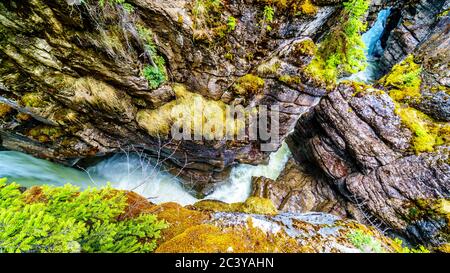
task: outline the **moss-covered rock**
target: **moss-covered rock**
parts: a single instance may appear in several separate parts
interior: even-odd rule
[[[278,211],[272,201],[269,199],[257,197],[249,197],[245,202],[239,203],[234,203],[230,204],[219,201],[213,200],[205,200],[197,202],[192,206],[196,209],[205,211],[224,212],[238,212],[252,214],[261,214],[274,215],[278,213]]]

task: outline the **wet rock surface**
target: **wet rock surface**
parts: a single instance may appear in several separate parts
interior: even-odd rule
[[[80,158],[105,155],[130,149],[142,150],[162,158],[173,173],[178,174],[188,182],[193,181],[197,190],[212,188],[207,184],[222,180],[231,166],[239,162],[257,164],[266,160],[269,153],[261,151],[259,141],[171,141],[149,134],[137,120],[138,113],[159,108],[175,99],[172,87],[166,84],[154,90],[142,74],[143,66],[154,61],[145,52],[148,41],[142,37],[143,29],[150,31],[158,52],[165,60],[170,82],[183,83],[189,91],[202,95],[205,99],[213,101],[222,100],[230,105],[279,105],[281,118],[280,141],[291,131],[300,115],[316,104],[325,91],[323,87],[304,78],[297,84],[287,84],[279,80],[281,76],[296,75],[312,58],[311,54],[296,50],[296,45],[309,37],[316,39],[315,34],[327,29],[326,23],[339,7],[333,5],[320,7],[315,15],[299,16],[280,15],[270,32],[257,25],[261,19],[263,6],[250,4],[243,1],[231,1],[221,6],[220,14],[212,13],[209,18],[197,18],[193,11],[193,1],[126,1],[134,7],[131,12],[118,5],[106,5],[102,7],[96,3],[60,0],[56,1],[33,0],[26,4],[11,0],[0,3],[0,100],[15,110],[2,118],[0,131],[4,148],[17,150],[70,165]],[[246,74],[256,74],[266,83],[258,95],[244,96],[233,93],[232,85]],[[237,21],[234,31],[215,29],[199,24],[200,20],[224,20],[233,16]],[[271,74],[257,72],[259,66],[271,60],[276,62]],[[280,143],[274,143],[273,149],[277,149]]]
[[[254,178],[252,188],[253,189],[252,196],[256,196],[271,199],[274,203],[279,211],[286,212],[294,212],[298,213],[313,212],[322,212],[334,214],[345,218],[349,216],[346,210],[346,204],[343,198],[337,194],[335,190],[331,188],[331,185],[326,177],[322,177],[318,174],[314,174],[297,164],[294,159],[290,159],[282,173],[276,181],[262,177]]]
[[[448,150],[447,146],[437,148],[434,152],[415,155],[408,151],[411,134],[401,123],[394,111],[394,104],[387,94],[380,90],[369,88],[360,93],[352,86],[342,84],[324,98],[313,112],[301,118],[288,142],[298,162],[312,162],[322,170],[347,199],[357,205],[373,224],[409,235],[412,239],[425,244],[438,245],[445,243],[447,239],[441,234],[447,232],[445,217],[428,217],[425,225],[416,219],[412,221],[410,215],[419,200],[435,200],[448,199],[450,195]]]

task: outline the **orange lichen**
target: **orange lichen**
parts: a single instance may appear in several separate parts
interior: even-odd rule
[[[156,251],[160,253],[225,253],[229,252],[238,253],[263,253],[286,252],[302,252],[305,250],[299,245],[296,240],[288,236],[283,231],[275,234],[265,232],[253,226],[252,222],[250,219],[246,225],[230,227],[220,227],[210,224],[204,224],[192,227],[172,239],[161,244]]]
[[[176,203],[165,203],[155,207],[151,211],[151,213],[158,215],[158,219],[165,220],[170,226],[162,231],[162,236],[161,240],[166,241],[182,233],[187,229],[194,226],[198,225],[209,219],[209,215],[201,212],[187,209],[183,207]]]
[[[6,116],[8,114],[13,110],[9,105],[2,103],[0,103],[0,118],[2,118]]]

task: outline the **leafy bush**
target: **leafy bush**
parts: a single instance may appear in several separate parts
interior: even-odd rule
[[[70,185],[59,187],[44,186],[28,190],[23,193],[19,190],[19,185],[14,183],[6,185],[6,179],[1,179],[0,184],[0,252],[152,252],[156,247],[156,241],[160,236],[160,231],[168,226],[165,222],[157,220],[156,216],[151,214],[143,214],[133,219],[123,219],[119,217],[127,206],[125,193],[114,190],[108,186],[102,189],[88,189],[80,193],[77,187]]]
[[[166,81],[166,75],[163,69],[158,66],[148,65],[142,70],[143,75],[147,80],[149,84],[149,88],[151,89],[155,89],[159,87],[160,85]]]

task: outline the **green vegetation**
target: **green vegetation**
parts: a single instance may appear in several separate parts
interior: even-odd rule
[[[396,106],[396,113],[401,119],[403,123],[410,129],[413,134],[412,147],[416,153],[427,152],[432,152],[436,146],[439,146],[450,142],[450,124],[437,122],[423,112],[408,106],[397,103]]]
[[[274,11],[273,7],[269,6],[265,6],[264,8],[263,15],[263,20],[261,21],[261,25],[267,29],[269,31],[273,30],[272,29],[272,27],[270,25],[270,23],[272,23],[274,19]]]
[[[430,251],[423,246],[422,245],[415,249],[413,248],[404,247],[403,245],[403,241],[401,239],[397,238],[394,239],[394,243],[396,246],[395,248],[398,253],[430,253]]]
[[[227,20],[228,33],[229,32],[231,32],[235,30],[237,25],[237,19],[235,17],[231,16],[229,16]]]
[[[394,100],[399,102],[403,101],[407,99],[417,99],[421,97],[420,88],[422,81],[420,75],[422,70],[420,66],[414,62],[414,55],[409,55],[404,61],[394,66],[391,72],[379,81],[385,86],[391,89],[389,94]]]
[[[27,134],[33,138],[43,143],[45,143],[56,140],[64,135],[64,131],[59,127],[52,126],[46,125],[39,125],[29,130]]]
[[[197,202],[194,206],[196,209],[208,211],[227,212],[239,212],[253,214],[259,214],[275,215],[279,212],[273,203],[270,199],[256,197],[249,197],[245,202],[235,203],[230,204],[219,201],[213,200],[205,200]]]
[[[259,2],[264,2],[267,6],[265,7],[269,7],[273,10],[275,6],[279,11],[284,12],[289,12],[290,14],[299,15],[303,14],[308,15],[315,15],[317,12],[317,7],[310,1],[312,0],[259,0]]]
[[[168,226],[165,222],[157,220],[156,216],[151,214],[142,214],[132,219],[122,219],[122,214],[127,205],[127,199],[125,193],[107,187],[102,189],[88,189],[82,192],[76,187],[69,185],[58,187],[43,186],[31,188],[22,193],[17,183],[6,184],[6,179],[1,179],[0,184],[0,252],[140,252],[152,252],[156,247],[156,241],[160,236],[160,231]]]
[[[130,13],[134,11],[134,7],[130,4],[125,1],[127,0],[98,0],[99,6],[103,8],[105,5],[107,3],[111,5],[119,5],[126,11]]]
[[[263,79],[259,77],[252,74],[246,74],[246,75],[238,79],[234,85],[233,88],[234,93],[245,96],[255,95],[255,94],[259,93],[264,86],[265,83]]]
[[[153,33],[148,29],[140,25],[137,25],[138,32],[140,37],[145,43],[144,47],[145,51],[149,58],[151,62],[151,64],[144,67],[142,74],[147,80],[149,84],[149,89],[155,89],[168,80],[167,74],[165,66],[165,61],[163,57],[158,54],[157,48],[153,40]]]
[[[395,101],[396,107],[396,113],[401,119],[403,124],[413,133],[412,148],[415,153],[428,152],[432,152],[436,147],[450,142],[450,125],[446,123],[437,122],[426,114],[410,106],[409,103],[420,100],[422,96],[420,90],[422,82],[421,75],[422,70],[420,65],[414,63],[414,55],[410,55],[404,60],[393,67],[390,73],[381,79],[380,83],[389,90],[390,97]]]
[[[380,253],[385,252],[380,242],[370,235],[361,230],[356,230],[351,233],[347,235],[352,244],[362,251],[365,252],[369,252]]]
[[[222,38],[226,36],[226,33],[230,31],[230,27],[234,27],[232,25],[238,21],[233,17],[224,18],[222,15],[223,11],[223,5],[221,0],[195,0],[193,4],[192,13],[193,17],[194,39],[198,41],[206,41],[210,43],[217,40],[217,38]]]
[[[350,0],[344,3],[344,9],[341,15],[340,22],[330,32],[320,44],[316,56],[308,67],[307,72],[317,79],[330,85],[334,85],[338,76],[347,73],[354,74],[364,69],[367,64],[361,33],[366,30],[366,26],[363,22],[364,17],[369,7],[369,0]]]
[[[21,99],[22,104],[27,107],[40,108],[42,108],[46,106],[47,104],[44,99],[42,94],[37,92],[33,92],[31,93],[27,93],[22,96]]]
[[[166,81],[166,75],[164,72],[163,68],[159,66],[148,65],[146,66],[145,66],[142,72],[144,77],[148,80],[150,90],[151,89],[155,89],[159,87],[160,85]]]

